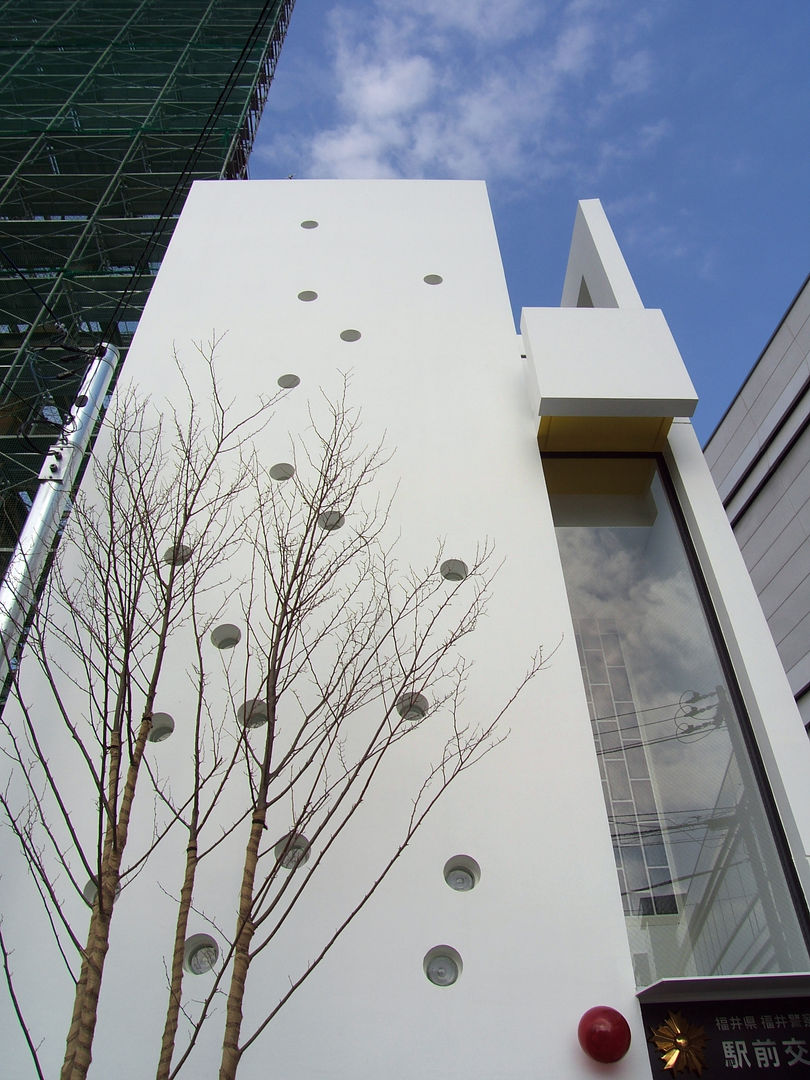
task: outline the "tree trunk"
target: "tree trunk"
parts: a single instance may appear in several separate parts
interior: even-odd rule
[[[175,1046],[182,992],[184,950],[196,871],[198,849],[196,831],[193,830],[187,849],[186,867],[177,919],[172,963],[168,1005],[161,1046],[161,1051],[155,1080],[168,1080]]]
[[[265,827],[266,806],[254,812],[245,859],[236,932],[232,974],[227,1005],[225,1030],[219,1080],[234,1080],[241,1056],[239,1044],[243,1014],[242,1010],[246,980],[250,959],[250,946],[254,930],[252,915],[254,885],[260,841]]]
[[[92,1058],[92,1044],[95,1030],[104,964],[109,947],[112,906],[119,881],[121,861],[126,844],[138,773],[151,723],[151,711],[142,720],[127,774],[126,782],[116,822],[110,821],[105,839],[98,896],[94,907],[75,998],[73,1015],[66,1044],[66,1052],[60,1080],[85,1080]],[[110,800],[110,812],[115,804]],[[118,743],[117,754],[121,753]]]

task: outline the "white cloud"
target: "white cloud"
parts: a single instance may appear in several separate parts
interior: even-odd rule
[[[584,158],[595,176],[626,154],[645,153],[659,136],[656,116],[613,141],[605,137],[605,117],[618,100],[646,93],[654,74],[649,55],[636,39],[646,28],[631,18],[633,0],[607,5],[600,0],[570,0],[561,6],[529,0],[427,0],[358,0],[336,4],[327,19],[333,82],[332,120],[302,139],[296,175],[320,177],[462,177],[491,179],[526,177],[527,183],[574,168],[581,171]]]
[[[579,22],[564,29],[556,40],[551,61],[552,69],[562,75],[583,75],[591,65],[595,43],[595,28],[591,23]]]
[[[614,87],[619,93],[640,94],[647,90],[652,80],[652,56],[648,50],[639,50],[626,57],[620,58],[616,63],[611,74],[611,80]]]
[[[314,164],[314,174],[340,178],[375,179],[395,178],[400,174],[389,161],[395,147],[402,142],[401,131],[395,123],[372,125],[365,123],[355,123],[314,135],[310,149],[311,157]]]
[[[670,134],[671,126],[668,121],[662,120],[654,123],[628,127],[618,135],[599,141],[597,164],[598,171],[603,173],[616,163],[628,161],[641,155],[652,151]]]
[[[348,113],[372,121],[376,118],[411,112],[422,106],[430,95],[435,82],[433,66],[429,60],[422,56],[402,57],[380,63],[353,63],[351,54],[342,59],[342,67],[346,67],[346,75],[341,88],[341,100]]]
[[[539,0],[529,3],[524,0],[500,0],[496,4],[489,0],[410,0],[407,6],[416,20],[423,24],[427,21],[429,31],[458,31],[485,42],[513,40],[535,29],[543,20],[546,5]],[[386,12],[397,13],[402,11],[402,0],[382,0],[379,6]]]

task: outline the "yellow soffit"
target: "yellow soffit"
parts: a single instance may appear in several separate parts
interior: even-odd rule
[[[638,417],[542,416],[538,433],[538,441],[541,452],[616,451],[661,451],[665,446],[672,418],[660,417]]]

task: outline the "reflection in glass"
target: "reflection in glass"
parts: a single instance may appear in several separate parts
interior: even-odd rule
[[[592,724],[638,985],[668,977],[807,970],[808,951],[741,730],[741,726],[655,458],[544,458],[544,464]]]

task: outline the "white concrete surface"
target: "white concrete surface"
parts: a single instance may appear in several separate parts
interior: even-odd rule
[[[561,303],[563,307],[592,306],[599,308],[619,308],[639,310],[644,306],[599,199],[591,199],[578,202]]]
[[[545,416],[646,417],[692,416],[697,403],[696,393],[662,313],[657,309],[575,308],[524,308],[521,321],[527,359],[534,369],[539,393],[537,413]]]
[[[351,373],[351,401],[362,407],[366,441],[384,439],[395,455],[379,481],[382,496],[396,493],[391,536],[399,534],[399,562],[424,565],[443,539],[448,555],[469,559],[482,539],[492,541],[500,567],[482,629],[461,650],[473,666],[463,708],[484,721],[511,691],[539,643],[551,657],[508,718],[509,738],[455,786],[358,920],[245,1058],[239,1077],[407,1078],[529,1080],[603,1076],[647,1080],[650,1070],[574,635],[536,440],[537,418],[526,405],[523,369],[484,186],[476,182],[280,182],[197,184],[188,201],[137,333],[124,378],[150,390],[156,402],[179,400],[178,377],[168,358],[176,346],[197,386],[191,342],[224,333],[217,355],[224,395],[243,405],[261,393],[274,393],[278,375],[292,371],[301,377],[255,442],[265,463],[288,460],[290,440],[306,430],[321,393],[335,395],[342,371]],[[704,558],[722,563],[707,569],[791,840],[805,844],[808,836],[807,751],[772,654],[762,647],[763,628],[719,505],[697,463],[688,422],[675,425],[670,458]],[[441,716],[395,754],[353,829],[337,845],[277,941],[256,961],[249,978],[246,1030],[305,967],[397,841],[412,792],[439,745]],[[140,1080],[153,1070],[165,991],[163,962],[170,941],[182,843],[178,839],[126,888],[118,901],[93,1076]],[[568,273],[588,279],[595,302],[600,281],[621,312],[564,311],[595,351],[599,341],[617,363],[608,322],[627,345],[634,326],[640,339],[612,392],[606,378],[597,392],[635,409],[632,364],[645,398],[687,405],[691,397],[659,312],[644,312],[595,207],[586,204],[576,219],[592,247]],[[174,736],[151,751],[181,789],[187,767],[188,670],[196,658],[193,638],[185,629],[176,635],[158,705],[178,721]],[[55,976],[40,990],[45,942],[32,942],[21,981],[50,1076],[61,1059],[64,1009],[71,988]],[[618,1008],[632,1024],[633,1044],[627,1057],[608,1070],[588,1060],[577,1044],[576,1026],[583,1011],[600,1003]],[[228,933],[234,923],[239,853],[224,849],[202,873],[196,905]],[[449,990],[433,987],[421,971],[424,953],[439,942],[453,945],[464,959],[463,977]],[[8,935],[25,934],[31,894],[22,878],[6,873],[1,885]],[[472,893],[454,893],[441,878],[444,862],[458,852],[476,858],[483,876]],[[187,1071],[196,1078],[212,1075],[224,1015],[220,1004]],[[591,398],[598,367],[591,360],[557,397]],[[528,311],[528,334],[533,352],[561,322]],[[10,1077],[28,1075],[17,1036],[5,1055]],[[211,673],[211,703],[227,716],[227,688]],[[32,672],[28,683],[34,708],[49,709]],[[237,550],[225,569],[238,581],[247,555]],[[658,384],[654,361],[660,348],[669,367]],[[235,597],[222,621],[240,622]],[[359,341],[341,340],[344,329],[360,330]],[[318,292],[311,303],[297,299],[302,289]],[[14,1026],[3,1001],[3,1030]]]

